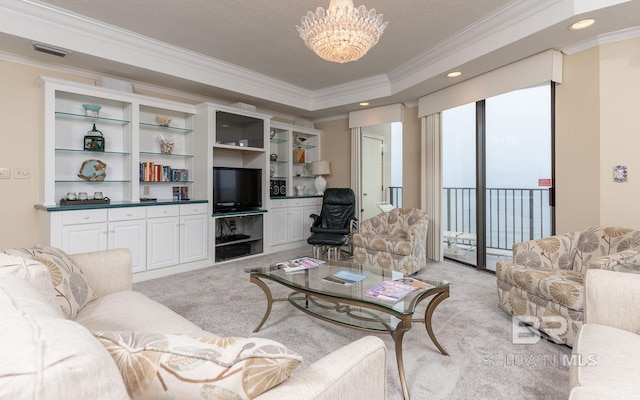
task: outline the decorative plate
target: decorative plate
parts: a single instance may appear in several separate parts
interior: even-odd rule
[[[271,166],[270,169],[270,177],[274,177],[275,175],[276,170],[274,166]]]
[[[106,177],[106,170],[107,164],[99,160],[95,159],[90,159],[83,162],[79,172],[77,176],[86,181],[103,181]]]

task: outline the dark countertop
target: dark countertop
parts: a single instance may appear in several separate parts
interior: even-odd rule
[[[208,200],[190,200],[186,201],[160,200],[155,201],[133,202],[128,201],[112,202],[109,204],[88,204],[68,205],[62,206],[58,204],[55,206],[45,206],[41,204],[36,204],[34,207],[39,210],[43,210],[52,212],[59,211],[81,210],[94,209],[116,208],[149,206],[172,205],[190,204],[199,203],[208,203]]]
[[[270,200],[289,199],[304,198],[321,198],[324,196],[318,195],[304,195],[302,196],[274,196],[270,197]]]

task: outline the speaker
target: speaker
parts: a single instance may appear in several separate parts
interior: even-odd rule
[[[286,188],[286,181],[284,180],[270,180],[270,196],[273,197],[281,197],[286,196],[287,191]]]

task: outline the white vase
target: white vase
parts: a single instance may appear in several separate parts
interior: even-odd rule
[[[317,193],[317,195],[322,196],[324,193],[325,188],[326,190],[327,183],[323,176],[320,175],[315,178],[314,183]]]

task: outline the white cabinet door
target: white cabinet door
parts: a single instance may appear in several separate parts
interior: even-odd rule
[[[208,255],[208,223],[207,215],[198,215],[180,216],[180,262],[183,263],[206,259]]]
[[[288,229],[287,212],[287,208],[278,208],[270,211],[271,223],[272,228],[271,241],[271,245],[277,245],[286,243],[288,239]]]
[[[88,224],[68,225],[62,226],[62,250],[69,254],[74,254],[94,251],[107,250],[107,223],[90,223]]]
[[[144,271],[146,267],[146,220],[133,220],[127,221],[110,222],[108,226],[108,249],[121,248],[127,248],[130,250],[132,259],[132,273]]]
[[[303,207],[293,207],[288,209],[288,215],[289,241],[297,241],[306,238],[305,233],[303,230]]]
[[[179,217],[152,218],[147,220],[147,269],[154,269],[179,264],[179,242],[180,238],[179,221]]]
[[[311,233],[310,230],[313,220],[310,216],[312,214],[320,215],[320,207],[316,206],[305,206],[303,214],[303,219],[302,223],[303,225],[302,229],[306,239]]]

